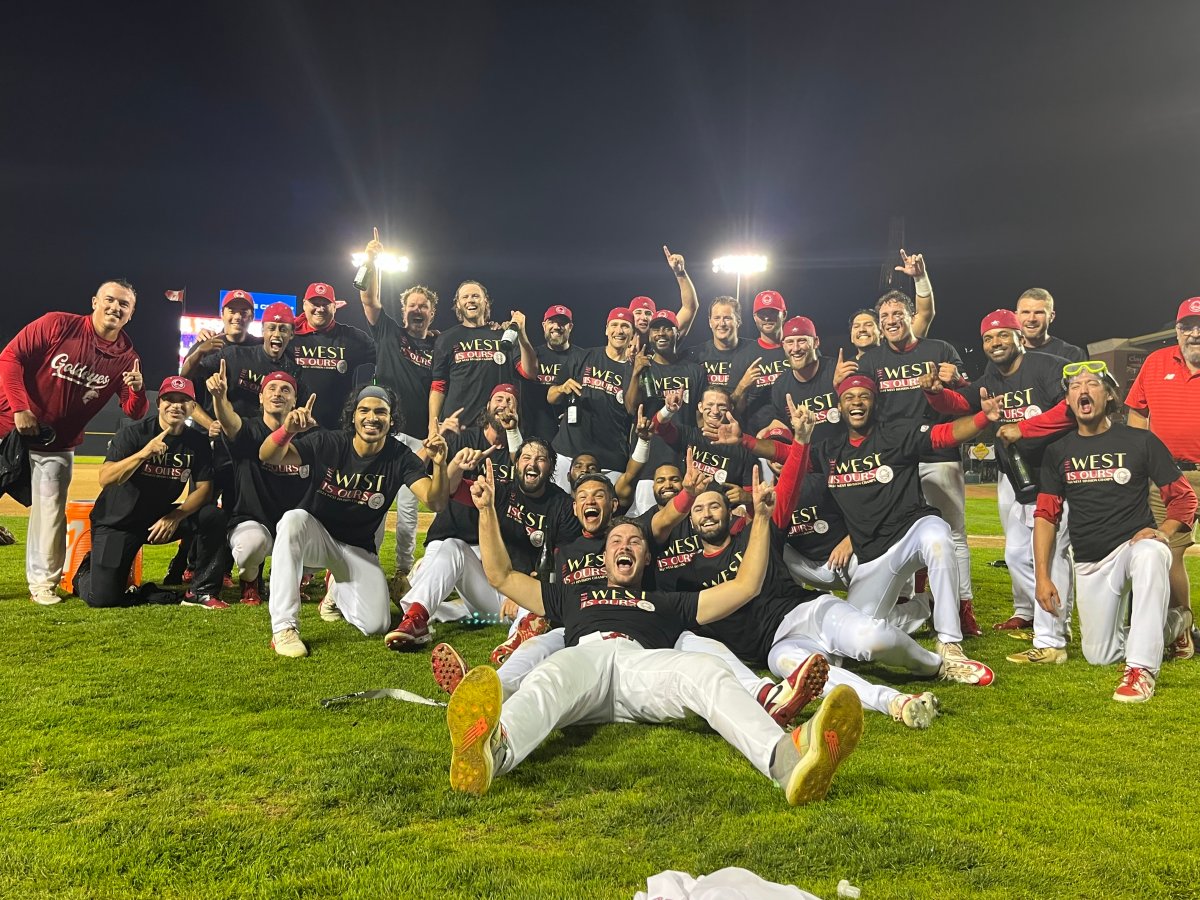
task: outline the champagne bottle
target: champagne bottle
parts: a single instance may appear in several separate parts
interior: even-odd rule
[[[997,438],[995,444],[997,457],[1004,465],[1007,473],[1013,485],[1014,492],[1018,494],[1032,490],[1036,484],[1031,468],[1016,444],[1006,445]]]
[[[496,363],[501,364],[514,361],[514,351],[519,335],[518,330],[514,323],[510,321],[505,327],[500,340],[500,349],[496,356]]]
[[[372,261],[367,260],[359,267],[353,280],[354,287],[361,292],[367,292],[371,282],[373,265]]]
[[[537,529],[530,534],[530,542],[536,548],[540,548],[540,554],[535,568],[536,578],[543,583],[548,584],[553,582],[553,556],[545,532]]]

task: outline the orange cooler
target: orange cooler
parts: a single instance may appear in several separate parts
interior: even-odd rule
[[[74,577],[82,560],[90,550],[92,545],[90,514],[94,506],[94,500],[68,501],[66,509],[67,531],[66,561],[60,587],[69,592],[74,593]],[[131,567],[129,585],[134,586],[141,585],[143,574],[143,554],[140,548]]]

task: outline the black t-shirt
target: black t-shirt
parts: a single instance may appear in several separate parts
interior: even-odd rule
[[[806,558],[823,564],[833,550],[848,533],[842,514],[829,490],[824,473],[810,472],[804,477],[796,508],[793,512],[788,523],[785,542]]]
[[[964,393],[973,411],[982,407],[978,388],[986,388],[990,395],[1000,398],[1002,417],[1000,424],[1016,422],[1036,416],[1052,408],[1065,396],[1061,381],[1062,366],[1067,362],[1064,358],[1037,353],[1025,353],[1017,371],[1010,376],[1003,376],[995,365],[989,362],[982,377]],[[1058,435],[1052,435],[1047,437],[1022,440],[1017,446],[1037,481],[1045,449]],[[996,453],[999,464],[1014,491],[1018,482],[1014,478],[1004,452]],[[1038,491],[1036,484],[1027,491],[1015,493],[1017,501],[1024,504],[1035,503]]]
[[[565,624],[567,646],[575,646],[581,637],[593,633],[619,632],[633,638],[645,649],[672,649],[684,629],[697,629],[698,594],[624,589],[602,585],[575,587],[556,584],[542,584],[542,598],[547,617]]]
[[[776,632],[783,619],[800,604],[814,598],[816,594],[797,585],[783,564],[779,551],[784,536],[772,522],[772,547],[762,589],[758,596],[725,618],[699,627],[698,633],[722,642],[741,660],[764,666]],[[678,572],[674,589],[698,592],[735,578],[747,548],[750,529],[745,528],[731,538],[727,547],[711,556],[703,552],[696,553],[689,564]]]
[[[270,359],[262,345],[241,345],[227,345],[218,353],[207,355],[200,363],[200,373],[194,381],[202,381],[219,370],[220,361],[225,360],[227,375],[227,397],[235,412],[243,419],[256,417],[261,414],[260,395],[262,379],[271,372],[282,371],[297,379],[297,402],[299,406],[306,401],[310,392],[290,352],[285,351],[278,360]],[[338,421],[336,417],[330,423],[318,418],[318,423],[324,426],[337,427]]]
[[[535,380],[522,380],[520,387],[521,393],[521,429],[524,436],[529,437],[537,436],[552,442],[560,429],[560,419],[569,404],[566,400],[554,407],[547,400],[547,392],[550,386],[563,383],[562,373],[570,371],[575,360],[583,354],[583,350],[570,345],[565,351],[556,351],[547,346],[536,347],[538,362],[538,374]]]
[[[682,405],[675,415],[685,421],[695,421],[696,410],[699,404],[705,380],[704,370],[700,364],[686,359],[682,359],[668,363],[660,363],[652,359],[649,366],[649,375],[653,393],[648,397],[642,395],[641,402],[646,416],[650,417],[664,405],[664,392],[670,390],[678,390],[682,392]]]
[[[212,451],[209,438],[197,430],[185,427],[179,435],[168,434],[164,439],[167,448],[165,452],[144,460],[130,478],[122,484],[111,484],[102,489],[91,514],[92,524],[134,532],[144,532],[156,521],[173,509],[175,502],[191,479],[197,484],[212,481]],[[142,419],[120,428],[109,445],[105,460],[109,462],[119,462],[139,451],[163,431],[155,412]]]
[[[197,374],[193,381],[196,394],[196,402],[203,409],[212,411],[212,403],[206,387],[206,378]],[[259,346],[263,345],[263,339],[247,332],[244,336],[244,340],[238,343],[231,342],[222,334],[224,342],[222,347],[227,346]],[[188,350],[184,360],[189,359],[196,354],[203,342],[196,341]]]
[[[311,467],[307,465],[271,464],[259,462],[259,451],[263,442],[273,430],[262,418],[242,419],[242,427],[233,439],[222,439],[234,464],[234,505],[228,521],[231,528],[245,521],[254,521],[266,526],[273,536],[279,520],[286,511],[299,507],[307,491]]]
[[[432,369],[434,337],[419,338],[411,335],[392,317],[381,310],[377,322],[370,329],[377,346],[376,379],[382,384],[396,392],[403,420],[402,430],[404,434],[423,440],[428,436],[428,402],[432,381]],[[446,410],[445,415],[455,410]]]
[[[614,361],[608,356],[604,347],[587,349],[560,373],[560,384],[572,378],[582,386],[578,404],[577,422],[573,424],[564,421],[553,444],[555,451],[572,458],[584,452],[594,454],[602,469],[624,471],[629,457],[628,441],[631,419],[624,405],[625,391],[632,368],[631,363]]]
[[[1070,362],[1080,362],[1088,359],[1087,353],[1084,349],[1050,335],[1045,344],[1037,348],[1029,348],[1029,352],[1035,352],[1062,358]]]
[[[295,360],[307,389],[317,395],[314,410],[315,419],[326,428],[338,428],[345,402],[356,384],[355,372],[359,366],[376,363],[376,349],[374,341],[362,329],[336,322],[326,331],[316,331],[295,335],[289,346],[289,351]]]
[[[876,420],[882,424],[894,422],[934,424],[949,421],[953,418],[939,414],[930,407],[918,382],[918,378],[932,367],[944,362],[953,363],[964,377],[963,363],[956,349],[945,341],[926,338],[917,340],[909,349],[897,352],[886,342],[868,351],[859,361],[859,371],[875,380],[879,390],[875,406]],[[926,448],[921,462],[960,461],[962,456],[958,447],[936,450]]]
[[[838,404],[839,399],[833,383],[833,376],[837,360],[821,355],[816,374],[807,382],[800,382],[790,369],[777,379],[771,389],[772,416],[787,425],[791,422],[787,404],[787,395],[796,404],[808,408],[815,421],[811,442],[815,444],[844,429]]]
[[[771,389],[780,376],[790,371],[785,353],[782,346],[770,348],[764,347],[760,340],[749,345],[752,351],[746,364],[761,356],[760,373],[745,394],[745,412],[740,418],[744,433],[754,435],[768,425],[774,417],[771,395]]]
[[[656,469],[663,464],[673,463],[682,467],[688,446],[694,448],[694,460],[699,470],[712,477],[717,486],[732,485],[750,486],[752,479],[752,473],[757,464],[756,458],[740,444],[734,445],[715,444],[707,440],[697,426],[676,424],[681,412],[670,420],[679,438],[674,444],[669,444],[656,434],[651,439],[650,457],[642,473],[652,478]]]
[[[301,435],[293,442],[304,464],[312,468],[305,496],[299,507],[316,517],[335,540],[376,554],[375,534],[401,485],[411,486],[427,476],[425,464],[400,441],[389,438],[380,453],[366,458],[359,456],[353,445],[353,437],[342,430],[315,429]]]
[[[605,539],[604,535],[590,535],[584,532],[579,538],[555,548],[555,566],[559,584],[574,587],[586,585],[605,585],[607,581],[604,557]]]
[[[730,350],[717,349],[712,339],[702,345],[691,348],[687,355],[688,359],[701,365],[705,375],[705,387],[721,387],[732,393],[741,380],[751,362],[763,353],[758,343],[739,340],[737,346]]]
[[[1148,503],[1149,481],[1162,488],[1183,476],[1168,450],[1158,437],[1149,431],[1115,423],[1103,433],[1086,437],[1073,430],[1053,442],[1045,451],[1040,479],[1042,492],[1063,498],[1069,507],[1071,544],[1077,561],[1094,562],[1101,560],[1143,528],[1154,528],[1155,520]]]
[[[504,383],[516,383],[516,365],[502,353],[500,345],[503,332],[488,326],[470,327],[458,324],[439,335],[433,347],[432,381],[444,385],[444,399],[441,416],[446,417],[461,408],[460,422],[474,422],[485,409],[495,386]],[[519,353],[514,345],[513,355]]]
[[[932,449],[927,425],[894,422],[874,427],[858,447],[854,446],[845,434],[828,439],[813,449],[812,469],[825,475],[827,484],[848,528],[859,563],[866,563],[882,555],[905,534],[919,518],[939,515],[925,500],[920,486],[919,463]]]

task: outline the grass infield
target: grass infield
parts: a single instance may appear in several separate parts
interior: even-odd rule
[[[981,548],[973,555],[977,613],[988,635],[967,642],[968,652],[995,667],[998,681],[989,689],[936,683],[944,713],[927,732],[912,732],[870,711],[860,748],[842,767],[826,802],[798,810],[698,718],[667,726],[612,725],[561,732],[479,800],[448,789],[449,748],[442,709],[384,700],[325,710],[317,700],[366,688],[401,687],[435,698],[427,653],[398,655],[344,625],[321,622],[314,601],[304,606],[301,627],[314,655],[304,660],[280,660],[270,650],[267,608],[238,607],[222,612],[170,607],[92,611],[75,599],[47,609],[26,601],[22,544],[1,549],[0,664],[5,720],[0,769],[0,896],[69,898],[398,897],[629,898],[653,873],[672,868],[699,874],[735,865],[831,898],[841,877],[863,888],[863,898],[1193,897],[1200,882],[1192,783],[1200,662],[1165,664],[1152,702],[1130,707],[1111,701],[1119,670],[1087,666],[1074,643],[1065,666],[1031,669],[1003,661],[1020,643],[989,629],[1011,611],[1006,571],[987,566],[1002,551]],[[502,637],[499,627],[440,626],[439,634],[478,664]],[[998,531],[994,501],[973,500],[969,524],[973,535]],[[171,550],[146,548],[147,579],[160,578]],[[867,666],[864,672],[915,692],[931,685]],[[24,518],[0,518],[23,540]]]

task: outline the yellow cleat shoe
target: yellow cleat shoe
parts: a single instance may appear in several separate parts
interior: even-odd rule
[[[452,744],[450,779],[452,789],[477,795],[486,793],[493,779],[496,747],[499,743],[499,728],[502,700],[502,688],[495,670],[487,666],[480,666],[471,670],[464,676],[451,697],[447,710],[447,722]]]
[[[854,750],[863,732],[864,720],[861,702],[853,690],[844,685],[838,685],[826,697],[815,715],[801,727],[792,732],[792,739],[800,753],[800,759],[788,778],[784,789],[790,805],[803,805],[823,799],[827,794],[837,768]]]
[[[1019,664],[1064,664],[1068,658],[1068,652],[1062,648],[1032,648],[1025,651],[1011,654],[1006,657],[1007,661]]]

